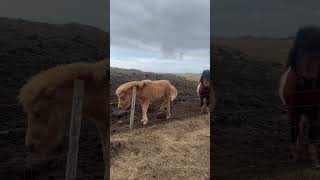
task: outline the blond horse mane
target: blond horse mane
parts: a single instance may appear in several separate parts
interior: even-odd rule
[[[107,65],[107,60],[103,60],[96,63],[85,63],[81,62],[77,63],[60,65],[41,72],[35,75],[30,79],[27,82],[20,90],[18,97],[19,103],[23,106],[24,110],[30,104],[37,99],[38,95],[50,95],[50,93],[56,89],[65,82],[73,80],[77,78],[84,79],[89,79],[95,82],[98,82],[106,78],[107,70],[108,70]]]
[[[153,82],[150,80],[143,80],[141,81],[134,81],[128,82],[119,86],[116,91],[116,94],[119,95],[121,93],[123,93],[129,90],[130,89],[131,89],[135,86],[141,88],[142,88],[145,84]]]

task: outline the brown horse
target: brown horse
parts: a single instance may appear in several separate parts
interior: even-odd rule
[[[80,79],[84,81],[84,93],[82,116],[85,119],[92,119],[97,128],[102,140],[102,148],[105,162],[107,163],[107,140],[109,134],[107,120],[107,110],[108,106],[106,102],[107,93],[106,92],[108,87],[107,82],[107,59],[96,63],[77,63],[58,66],[39,73],[32,77],[21,89],[18,98],[23,110],[27,115],[27,128],[25,144],[31,151],[31,155],[35,154],[38,156],[47,157],[60,145],[64,133],[70,121],[73,92],[73,83],[75,79]]]
[[[292,143],[300,144],[301,135],[303,134],[304,125],[309,124],[309,131],[307,135],[309,143],[309,152],[313,162],[316,167],[320,167],[315,144],[319,137],[320,125],[320,111],[319,107],[320,103],[320,27],[314,26],[309,26],[299,29],[297,34],[292,48],[291,48],[287,64],[287,71],[282,75],[280,85],[279,91],[282,102],[287,106],[288,113],[288,117],[291,123],[291,129]],[[296,157],[296,153],[294,153],[294,157]],[[297,148],[297,146],[292,148]]]
[[[145,124],[149,123],[148,122],[147,112],[150,104],[155,100],[162,99],[163,103],[160,109],[162,112],[166,107],[167,111],[167,115],[166,118],[170,118],[171,114],[170,109],[170,102],[174,100],[177,96],[177,89],[167,80],[159,80],[155,81],[148,80],[136,81],[126,83],[119,86],[116,91],[116,94],[118,98],[118,109],[127,109],[131,106],[132,94],[133,87],[136,87],[136,94],[137,100],[139,100],[142,106],[143,117],[141,121]]]

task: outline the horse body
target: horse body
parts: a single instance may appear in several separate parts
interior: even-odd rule
[[[147,80],[141,81],[135,81],[126,83],[119,86],[116,91],[116,95],[118,96],[118,108],[123,109],[128,109],[130,106],[132,97],[132,93],[133,87],[136,87],[136,96],[137,100],[141,103],[142,107],[143,116],[142,120],[143,124],[147,124],[148,121],[147,112],[150,104],[155,101],[160,99],[164,101],[161,106],[160,111],[163,111],[167,107],[167,118],[170,118],[171,114],[170,109],[170,102],[174,100],[177,95],[177,91],[175,87],[167,80],[159,80],[155,81]]]

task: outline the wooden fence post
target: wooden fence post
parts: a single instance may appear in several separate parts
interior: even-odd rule
[[[131,130],[133,127],[134,118],[135,108],[136,94],[136,86],[134,86],[133,89],[132,95],[131,108],[130,121],[130,125],[129,126]]]
[[[79,80],[78,79],[74,80],[74,90],[72,108],[71,120],[70,124],[69,137],[69,145],[67,161],[66,170],[65,180],[76,180],[77,176],[77,168],[78,148],[78,144],[80,133],[81,124],[82,112],[82,102],[84,94],[84,84],[83,80]]]

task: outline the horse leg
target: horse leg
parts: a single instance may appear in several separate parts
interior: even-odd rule
[[[296,109],[293,109],[289,108],[288,111],[288,117],[291,123],[291,144],[292,142],[290,149],[290,156],[288,157],[294,161],[298,160],[297,159],[297,152],[298,148],[297,143],[297,137],[299,133],[299,121],[300,117],[298,113],[297,114]]]
[[[170,106],[170,96],[168,100],[167,98],[167,114],[166,118],[169,119],[171,117]]]
[[[207,96],[204,100],[204,112],[207,113],[208,113],[208,101]]]
[[[147,111],[148,111],[149,103],[150,102],[144,102],[142,105],[142,107],[143,117],[141,121],[142,121],[145,126],[148,122]]]
[[[309,134],[310,144],[308,144],[308,148],[310,156],[310,160],[311,159],[313,164],[316,168],[320,168],[320,164],[319,162],[317,150],[316,146],[316,142],[318,127],[318,123],[313,121],[314,122],[310,122],[310,126],[308,136]]]
[[[202,97],[200,97],[200,105],[201,109],[200,107],[200,113],[203,113],[204,111],[204,104],[203,106],[204,102],[204,98]]]
[[[165,107],[165,102],[164,100],[159,110],[161,112],[163,112]]]
[[[301,149],[303,154],[302,154],[304,158],[308,158],[308,151],[304,151],[306,150],[305,147],[308,150],[310,142],[309,139],[308,134],[309,122],[306,116],[304,115],[302,115],[302,116],[299,123],[299,134],[297,140],[297,148],[299,148]]]
[[[296,142],[297,146],[301,146],[303,144],[302,141],[303,140],[305,139],[305,131],[307,120],[305,116],[303,115],[302,114],[299,124],[299,131],[298,136]]]

